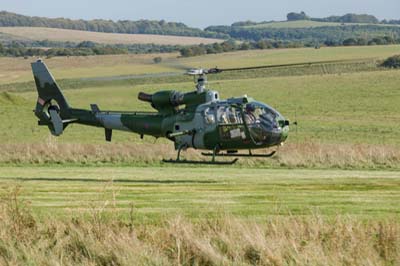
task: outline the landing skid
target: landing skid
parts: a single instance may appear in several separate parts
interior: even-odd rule
[[[253,153],[245,154],[227,153],[218,153],[214,155],[213,153],[202,153],[203,156],[207,156],[224,157],[241,157],[258,158],[269,158],[273,156],[276,152],[277,151],[274,151],[268,154],[251,154]]]
[[[190,164],[209,165],[231,165],[235,164],[238,160],[238,158],[236,158],[231,161],[216,161],[215,158],[216,157],[218,153],[216,152],[220,149],[217,145],[213,150],[213,153],[210,153],[212,157],[211,161],[203,161],[185,160],[181,160],[180,158],[181,152],[182,150],[187,148],[188,147],[184,145],[178,148],[177,160],[170,159],[168,160],[164,159],[161,161],[165,163],[180,164]]]
[[[209,165],[231,165],[235,164],[238,160],[236,157],[234,160],[230,161],[203,161],[185,160],[172,160],[174,159],[167,160],[165,159],[161,161],[165,163],[180,164],[190,164]]]

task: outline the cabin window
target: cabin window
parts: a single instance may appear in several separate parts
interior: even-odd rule
[[[230,106],[219,106],[217,110],[217,117],[218,123],[223,125],[238,124],[242,124],[242,119],[241,115],[240,110],[234,107]]]

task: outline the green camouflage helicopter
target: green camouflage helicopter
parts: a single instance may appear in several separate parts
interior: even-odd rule
[[[164,162],[177,163],[224,164],[234,164],[241,157],[271,157],[275,152],[267,154],[253,154],[251,150],[262,149],[282,145],[288,137],[289,129],[289,121],[271,107],[246,96],[221,100],[218,91],[207,89],[207,74],[215,74],[227,71],[307,65],[312,63],[253,67],[247,68],[224,69],[214,68],[206,70],[202,69],[190,69],[186,74],[196,77],[196,90],[192,92],[166,91],[160,91],[154,94],[139,93],[138,99],[149,103],[158,112],[121,112],[100,110],[96,104],[91,104],[91,110],[72,108],[68,103],[56,82],[43,61],[39,59],[31,65],[38,93],[38,98],[35,111],[39,126],[47,126],[54,136],[60,136],[68,125],[73,123],[104,128],[106,141],[112,141],[112,130],[121,130],[139,134],[142,139],[144,135],[149,135],[157,138],[164,137],[174,142],[178,154],[175,160],[164,160]],[[181,151],[190,148],[209,151],[201,155],[213,157],[210,161],[187,161],[180,158]],[[216,161],[216,156],[225,156],[236,157],[231,161]],[[238,153],[239,150],[245,150],[249,153]]]

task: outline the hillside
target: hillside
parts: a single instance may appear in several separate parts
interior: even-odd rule
[[[380,21],[372,15],[347,14],[343,16],[332,16],[325,18],[311,18],[304,13],[288,13],[288,21],[276,22],[257,22],[247,21],[234,23],[230,26],[210,26],[203,30],[189,27],[182,23],[144,20],[137,21],[85,20],[73,20],[61,18],[54,19],[38,17],[30,17],[2,11],[0,15],[0,56],[24,57],[83,56],[113,54],[144,53],[164,53],[179,52],[182,57],[187,57],[243,50],[274,49],[331,46],[367,46],[400,44],[400,25],[397,20],[385,21]]]
[[[45,40],[64,42],[77,42],[90,41],[105,44],[150,44],[150,43],[162,45],[192,45],[204,43],[205,44],[220,42],[223,40],[197,37],[175,36],[147,34],[129,34],[109,33],[62,29],[41,27],[0,27],[0,32],[11,35],[15,39],[21,39],[38,40],[36,41]]]
[[[400,26],[400,25],[387,24],[383,24],[361,23],[346,23],[332,22],[328,22],[308,20],[299,20],[295,21],[288,21],[272,22],[258,23],[254,25],[243,26],[243,28],[273,28],[277,29],[290,28],[305,28],[328,27],[349,26],[366,25],[376,25],[384,27],[387,27]]]
[[[42,27],[68,29],[100,32],[117,33],[140,34],[173,35],[182,36],[190,36],[214,38],[222,38],[227,36],[223,34],[202,31],[201,29],[193,28],[189,27],[182,23],[176,22],[167,22],[163,20],[158,21],[150,20],[142,20],[136,21],[124,20],[116,21],[99,19],[93,20],[73,20],[65,18],[56,18],[34,17],[26,16],[5,11],[0,11],[0,26],[7,27]]]
[[[360,14],[348,14],[341,16],[332,16],[324,18],[312,18],[308,16],[303,12],[299,13],[291,13],[287,14],[287,21],[282,21],[278,22],[274,21],[255,22],[251,21],[244,21],[236,22],[229,26],[220,25],[216,26],[208,26],[205,30],[211,32],[216,32],[229,35],[231,38],[249,41],[270,40],[291,42],[304,44],[313,46],[316,43],[325,44],[329,46],[334,45],[340,45],[345,40],[351,38],[362,38],[363,42],[368,42],[375,38],[379,38],[388,37],[394,40],[400,39],[400,23],[396,20],[385,20],[379,21],[374,15]]]
[[[293,22],[280,22],[268,24],[259,24],[247,26],[211,26],[205,29],[206,31],[217,32],[227,34],[233,38],[250,41],[257,41],[266,39],[292,42],[307,43],[323,43],[333,41],[339,43],[349,38],[363,38],[367,40],[373,38],[388,37],[398,39],[400,38],[400,27],[397,25],[367,24],[347,24],[343,25],[338,23],[305,21],[295,21]]]

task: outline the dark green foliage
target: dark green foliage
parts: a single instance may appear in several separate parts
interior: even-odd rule
[[[376,17],[372,15],[362,14],[347,14],[343,16],[332,16],[325,18],[311,18],[311,20],[315,21],[324,22],[328,22],[347,23],[366,23],[375,24],[379,23],[379,21]]]
[[[302,11],[301,13],[297,13],[293,12],[287,14],[287,20],[289,21],[304,20],[308,20],[311,18],[309,17],[305,14],[306,13]]]
[[[230,26],[234,27],[238,27],[247,26],[257,25],[258,23],[248,20],[247,21],[237,22],[234,23]]]
[[[162,57],[155,57],[154,59],[153,57],[153,62],[157,64],[162,62]]]
[[[382,64],[383,67],[392,68],[400,68],[400,55],[396,55],[396,56],[391,57],[385,60]]]
[[[343,46],[353,46],[357,45],[357,40],[353,38],[350,38],[343,41]]]
[[[382,22],[383,24],[387,24],[400,25],[400,20],[383,20]]]
[[[227,36],[223,34],[206,31],[195,28],[191,28],[182,23],[171,22],[167,22],[163,20],[159,21],[144,20],[136,21],[123,20],[117,21],[105,20],[99,19],[87,21],[85,20],[74,20],[62,18],[55,18],[31,17],[3,11],[0,14],[0,26],[4,26],[8,27],[15,26],[42,27],[58,28],[67,29],[100,32],[120,33],[139,34],[177,35],[178,36],[193,36],[213,38],[226,38]]]
[[[218,32],[230,35],[232,38],[251,41],[257,41],[267,39],[290,41],[311,42],[319,41],[317,42],[322,43],[327,41],[334,40],[340,43],[349,38],[366,38],[371,39],[375,37],[388,36],[395,36],[397,39],[400,35],[400,27],[396,26],[364,25],[348,25],[344,26],[330,26],[306,28],[272,28],[242,27],[220,26],[211,26],[205,29],[207,31]]]
[[[354,46],[377,45],[400,44],[400,39],[396,40],[390,37],[384,36],[386,37],[377,37],[370,40],[363,38],[350,38],[346,39],[342,42],[338,40],[328,40],[322,43],[317,41],[313,42],[285,41],[278,41],[266,40],[252,41],[237,43],[231,40],[230,41],[226,41],[220,44],[218,43],[207,45],[202,44],[197,46],[184,47],[179,50],[182,57],[186,57],[197,56],[207,54],[213,54],[240,50],[271,49],[290,48],[313,47],[318,49],[322,46],[328,46],[332,47],[339,46]]]
[[[80,43],[75,47],[80,48],[94,48],[96,45],[97,44],[91,41],[84,41]]]
[[[48,57],[59,56],[82,56],[95,55],[118,54],[135,53],[139,54],[154,53],[164,53],[177,52],[183,46],[175,45],[138,44],[131,44],[127,45],[123,44],[108,45],[100,44],[89,41],[85,41],[77,44],[70,42],[49,42],[45,40],[45,41],[12,42],[8,44],[2,45],[0,42],[0,56],[22,57],[29,56],[44,56]],[[50,49],[34,48],[36,47],[52,47]],[[45,45],[39,45],[41,44],[47,44]]]
[[[107,46],[96,46],[92,48],[78,48],[80,47],[72,48],[53,48],[45,50],[45,49],[36,48],[16,47],[4,48],[4,52],[0,54],[2,55],[16,57],[38,56],[42,57],[43,56],[49,57],[58,56],[84,56],[95,55],[118,54],[124,54],[128,53],[127,49],[122,49],[117,47]]]

